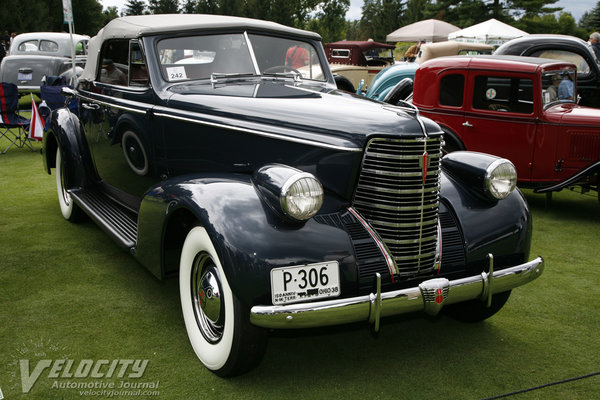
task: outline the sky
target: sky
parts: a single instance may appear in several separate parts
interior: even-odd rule
[[[572,14],[572,15],[577,23],[584,12],[593,9],[599,1],[597,0],[560,0],[555,3],[555,7],[563,7],[563,10]],[[363,0],[351,0],[351,5],[346,17],[347,19],[351,20],[360,19],[361,13],[361,8],[363,4]],[[115,6],[121,11],[121,10],[127,2],[127,0],[99,0],[104,8]]]

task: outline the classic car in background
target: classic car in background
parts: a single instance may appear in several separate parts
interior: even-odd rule
[[[363,81],[363,87],[366,89],[377,74],[387,66],[394,64],[394,52],[395,46],[390,44],[381,43],[370,40],[368,41],[342,41],[324,44],[325,53],[338,88],[350,92],[354,93],[359,86]]]
[[[381,317],[422,310],[434,316],[442,309],[461,320],[476,321],[490,317],[504,305],[512,289],[538,277],[544,268],[541,257],[530,260],[531,218],[526,201],[517,188],[514,166],[504,158],[462,151],[441,159],[442,131],[438,125],[408,108],[394,107],[337,90],[318,34],[258,20],[211,15],[147,15],[113,19],[90,42],[90,55],[77,89],[63,88],[63,93],[79,100],[79,117],[64,108],[54,111],[43,145],[44,163],[48,173],[55,168],[59,207],[65,219],[75,222],[86,214],[159,279],[179,275],[182,314],[192,347],[205,366],[222,377],[242,373],[260,362],[269,329],[292,329],[368,321],[378,329]],[[294,69],[285,62],[298,46],[306,50],[311,64]]]
[[[70,79],[73,70],[72,55],[72,49],[75,55],[76,74],[81,74],[86,61],[88,36],[73,34],[73,43],[69,33],[41,32],[19,34],[14,38],[8,54],[2,61],[0,68],[0,81],[13,83],[17,85],[19,90],[39,92],[41,81],[44,76],[58,76],[63,75]]]
[[[538,57],[561,60],[571,62],[577,67],[577,92],[581,98],[579,104],[585,106],[600,108],[600,63],[589,43],[579,38],[563,35],[530,35],[514,39],[504,44],[497,49],[494,54],[499,55],[513,55]]]
[[[427,43],[421,45],[416,61],[411,63],[398,63],[386,68],[377,75],[371,83],[366,91],[365,96],[374,99],[386,102],[391,104],[395,104],[400,100],[404,100],[412,93],[414,74],[419,65],[430,59],[443,56],[462,55],[491,54],[493,46],[487,44],[450,41],[445,42]]]
[[[435,120],[444,130],[447,151],[468,150],[491,153],[511,160],[516,167],[520,185],[534,188],[539,192],[551,192],[567,187],[578,187],[584,192],[591,190],[598,191],[598,176],[600,169],[600,110],[577,105],[575,101],[577,95],[576,66],[571,63],[540,58],[493,55],[473,57],[445,57],[427,61],[417,70],[412,102],[422,114]]]

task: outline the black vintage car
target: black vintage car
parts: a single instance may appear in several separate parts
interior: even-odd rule
[[[79,101],[79,116],[65,108],[54,112],[44,143],[45,168],[55,168],[60,208],[65,219],[75,222],[86,214],[160,279],[179,275],[183,315],[191,344],[204,365],[220,376],[244,373],[261,359],[268,329],[292,329],[368,321],[378,330],[381,317],[422,310],[434,316],[442,309],[461,319],[474,322],[491,316],[504,305],[512,289],[538,277],[544,268],[541,257],[530,261],[531,219],[527,204],[517,188],[515,168],[508,160],[479,153],[457,152],[441,159],[443,139],[440,127],[412,109],[393,106],[337,90],[318,35],[264,21],[209,15],[153,15],[115,18],[90,41],[88,63],[77,88],[63,92]],[[306,65],[289,66],[290,49],[302,49],[308,54]]]
[[[538,57],[561,60],[571,62],[577,66],[577,92],[581,98],[579,104],[584,106],[600,108],[600,62],[597,58],[590,44],[579,38],[565,35],[529,35],[511,40],[500,46],[493,54],[500,55],[512,55]]]

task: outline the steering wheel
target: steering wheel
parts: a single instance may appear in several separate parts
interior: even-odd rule
[[[279,66],[274,66],[266,69],[261,72],[266,73],[272,73],[283,72],[292,71],[298,75],[302,75],[300,71],[290,66],[284,65],[277,65]]]

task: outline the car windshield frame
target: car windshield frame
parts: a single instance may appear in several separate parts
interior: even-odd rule
[[[576,69],[561,69],[557,70],[547,70],[542,73],[540,78],[541,80],[542,102],[543,108],[545,109],[557,104],[570,103],[576,103],[577,99],[577,88],[576,75],[577,77]],[[559,88],[563,80],[565,80],[568,79],[572,81],[572,94],[571,98],[560,98],[559,92]]]
[[[156,56],[162,79],[169,84],[174,84],[198,80],[211,82],[246,78],[291,79],[295,81],[306,80],[326,82],[325,67],[317,49],[312,42],[300,39],[243,31],[244,32],[224,33],[192,34],[184,36],[169,36],[156,41]]]

